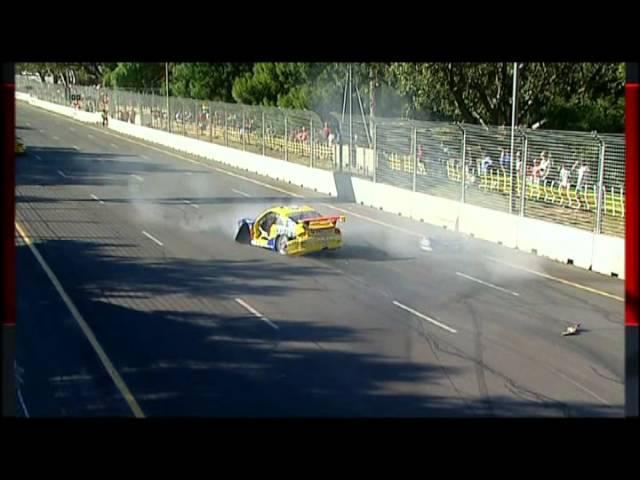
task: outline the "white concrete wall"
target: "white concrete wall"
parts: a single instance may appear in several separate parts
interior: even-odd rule
[[[572,261],[575,266],[608,275],[615,274],[624,279],[624,239],[605,235],[597,235],[588,231],[535,219],[521,217],[502,212],[410,191],[353,177],[354,192],[357,202],[393,213],[399,213],[417,220],[421,219],[432,224],[454,229],[457,221],[460,232],[482,239],[498,243],[512,248],[516,248],[565,263]]]
[[[608,275],[615,274],[624,279],[624,239],[605,235],[598,235],[579,229],[535,219],[527,218],[416,192],[353,177],[352,183],[356,201],[365,205],[451,229],[457,228],[461,232],[479,238],[540,255],[565,263],[571,260],[576,266]],[[332,195],[337,195],[333,172],[308,167],[187,137],[116,120],[109,119],[109,129],[184,152]],[[17,91],[16,98],[40,107],[87,122],[94,123],[101,121],[101,114],[84,112],[34,99]],[[363,149],[361,159],[370,161]]]
[[[625,239],[606,235],[594,235],[593,250],[593,257],[592,270],[604,274],[609,275],[615,273],[621,278],[625,278],[625,260],[624,256],[625,250]]]
[[[112,130],[166,146],[173,149],[229,165],[314,190],[333,196],[337,195],[333,172],[314,168],[265,156],[251,152],[247,152],[187,137],[116,120],[110,119],[109,126]]]

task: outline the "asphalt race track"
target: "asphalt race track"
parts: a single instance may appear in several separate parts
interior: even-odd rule
[[[327,417],[623,416],[623,281],[557,263],[364,206],[337,202],[334,198],[223,166],[198,164],[201,160],[78,122],[17,102],[17,133],[27,144],[28,154],[17,159],[17,223],[44,260],[95,339],[91,340],[21,235],[17,235],[18,300],[17,349],[21,414],[33,417],[72,416],[133,416],[132,402],[123,395],[123,384],[145,416],[267,417],[298,416]],[[236,218],[254,216],[267,207],[286,203],[311,204],[325,214],[345,214],[345,247],[339,252],[292,259],[232,241]],[[560,336],[567,324],[582,322],[583,332],[573,337]],[[118,383],[95,350],[100,347],[122,382]],[[431,239],[432,252],[419,249],[422,236]]]

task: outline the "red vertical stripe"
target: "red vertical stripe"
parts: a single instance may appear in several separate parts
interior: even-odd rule
[[[638,140],[640,123],[639,124],[640,83],[626,83],[625,125],[626,141],[626,200],[627,204],[626,215],[625,269],[626,302],[625,307],[625,325],[638,327],[638,269],[639,265],[638,248],[638,242],[640,238],[638,234],[638,193],[640,152]]]
[[[2,290],[0,300],[0,309],[3,325],[14,325],[16,321],[16,290],[15,245],[15,83],[2,83],[0,87],[0,111],[2,116],[3,140],[2,154],[0,168],[1,195],[0,202],[2,225],[0,225],[2,248],[1,252],[2,258]]]

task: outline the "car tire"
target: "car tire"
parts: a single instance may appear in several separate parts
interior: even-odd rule
[[[286,236],[287,235],[282,235],[276,238],[276,250],[279,254],[284,255],[288,254],[287,253],[288,240]]]

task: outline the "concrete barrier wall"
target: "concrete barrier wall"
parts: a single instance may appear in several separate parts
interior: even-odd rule
[[[401,215],[458,231],[479,238],[553,259],[564,263],[571,262],[576,266],[608,275],[615,274],[624,279],[624,239],[594,233],[566,226],[510,214],[373,182],[352,176],[351,181],[356,202],[392,213]],[[207,159],[336,196],[337,191],[333,172],[308,167],[187,137],[116,120],[110,119],[109,128],[115,131]],[[27,101],[36,106],[87,122],[96,123],[101,120],[100,113],[83,112],[35,99],[18,91],[15,98]]]
[[[624,239],[596,234],[583,230],[540,220],[523,217],[415,192],[358,178],[352,179],[356,201],[365,205],[406,216],[432,224],[455,229],[457,221],[458,231],[479,238],[540,255],[564,263],[572,263],[576,266],[608,275],[615,274],[620,278],[624,278]]]
[[[621,278],[625,278],[625,260],[624,256],[625,250],[625,243],[624,238],[614,237],[606,235],[594,235],[593,250],[593,257],[592,270],[607,275],[615,274]]]
[[[250,152],[243,151],[219,145],[200,140],[128,123],[110,119],[109,127],[118,132],[163,145],[173,149],[215,161],[304,187],[333,196],[337,195],[333,172],[314,168],[273,158]]]

